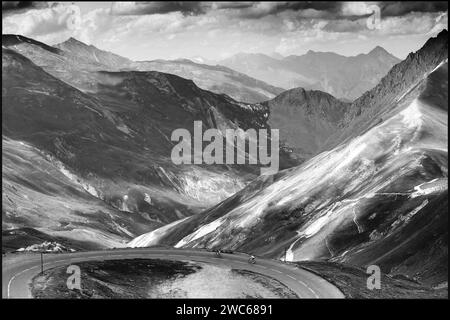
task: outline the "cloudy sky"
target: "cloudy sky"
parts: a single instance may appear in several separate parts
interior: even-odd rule
[[[320,51],[331,51],[346,55],[354,55],[367,52],[379,45],[400,58],[405,58],[407,54],[420,48],[426,40],[448,26],[448,2],[192,2],[49,2],[3,1],[2,6],[2,19],[3,33],[21,34],[49,44],[59,43],[71,37],[106,50],[137,60],[189,58],[200,57],[213,60],[219,60],[240,52],[245,52],[288,55],[305,53],[309,50]],[[380,20],[373,24],[375,12],[380,12]]]

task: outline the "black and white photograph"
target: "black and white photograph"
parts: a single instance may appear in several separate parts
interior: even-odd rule
[[[279,314],[276,302],[300,306],[301,299],[325,301],[334,300],[448,300],[448,1],[331,2],[327,1],[227,2],[182,1],[178,2],[90,2],[2,1],[2,299],[6,299],[171,301],[164,314],[205,318],[243,316],[253,319]]]

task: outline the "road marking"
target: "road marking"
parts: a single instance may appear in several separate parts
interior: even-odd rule
[[[87,257],[85,258],[90,260],[91,259],[104,259],[104,257],[102,256],[88,256],[90,257]]]
[[[294,280],[298,280],[297,279],[289,275],[286,276]]]
[[[297,280],[298,282],[304,286],[311,292],[312,292],[315,297],[315,298],[319,298],[319,297],[314,290],[310,288],[307,284],[300,280]]]
[[[30,268],[20,271],[22,272],[17,273],[12,277],[11,278],[8,283],[7,291],[7,295],[9,299],[10,297],[10,287],[13,280],[18,276],[30,270],[38,267],[39,266],[35,266]]]
[[[278,273],[282,274],[284,273],[280,271],[272,268],[269,269],[271,270]]]

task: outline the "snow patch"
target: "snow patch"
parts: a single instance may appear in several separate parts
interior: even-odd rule
[[[216,230],[222,223],[222,219],[218,219],[200,228],[192,234],[184,238],[175,245],[175,248],[179,248],[190,242],[194,241]]]
[[[400,114],[403,118],[402,120],[405,125],[407,125],[408,128],[413,129],[420,129],[423,123],[423,119],[422,118],[423,114],[420,111],[419,105],[417,99],[415,99],[409,106],[400,112]]]
[[[48,252],[55,253],[69,252],[73,252],[77,251],[71,248],[68,248],[61,244],[57,242],[54,242],[46,241],[40,244],[34,244],[24,248],[20,248],[16,250],[19,252]]]
[[[410,197],[415,198],[421,196],[444,191],[448,189],[448,180],[447,178],[439,179],[436,178],[428,182],[423,183],[414,187],[415,192],[411,193]]]
[[[145,234],[141,235],[130,241],[127,245],[127,247],[147,247],[149,246],[158,244],[159,240],[170,230],[174,227],[188,218],[187,216],[186,218],[173,222],[155,230]]]

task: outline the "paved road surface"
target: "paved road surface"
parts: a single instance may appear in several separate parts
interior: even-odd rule
[[[225,265],[237,269],[242,269],[260,273],[276,279],[286,285],[301,298],[344,298],[340,290],[322,278],[310,272],[279,261],[256,258],[256,264],[248,264],[248,255],[239,253],[231,254],[224,254],[219,258],[213,253],[205,250],[150,248],[128,248],[111,250],[82,252],[62,254],[44,254],[44,269],[73,264],[78,262],[89,261],[112,260],[138,258],[149,259],[184,260],[203,262],[219,265]],[[2,270],[2,298],[32,298],[29,288],[30,280],[40,272],[40,254],[11,254],[3,257]]]

